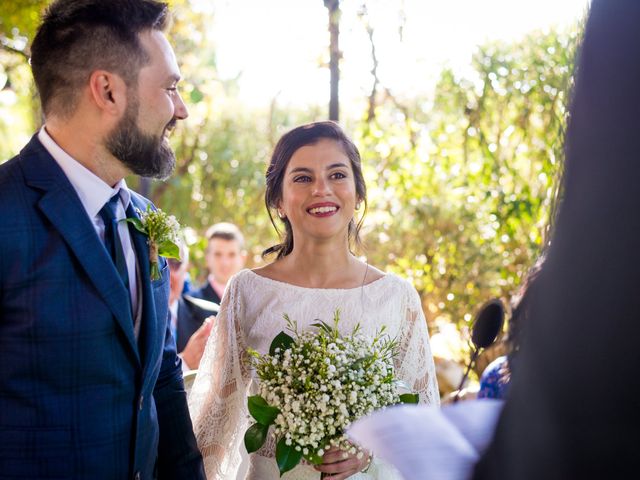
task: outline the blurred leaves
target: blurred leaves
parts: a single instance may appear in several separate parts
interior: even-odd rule
[[[408,108],[399,109],[392,101],[383,102],[378,107],[375,121],[362,126],[358,142],[364,154],[372,215],[368,222],[368,258],[375,264],[385,265],[412,280],[422,295],[428,318],[443,317],[461,325],[469,321],[474,307],[493,297],[508,299],[515,291],[522,277],[538,256],[544,242],[562,162],[562,146],[578,31],[566,32],[534,32],[516,44],[494,43],[481,46],[474,55],[470,72],[460,75],[449,69],[443,71],[434,93],[433,103],[407,100]],[[412,112],[412,118],[406,118],[406,111]]]
[[[563,160],[562,144],[579,27],[566,31],[533,32],[515,43],[489,43],[479,47],[465,72],[444,69],[432,95],[422,98],[397,98],[380,85],[371,104],[363,97],[362,112],[345,112],[347,131],[351,132],[362,153],[369,193],[369,204],[365,228],[365,255],[372,264],[408,277],[420,292],[428,320],[435,326],[451,320],[463,332],[476,307],[493,296],[508,300],[539,253],[545,238]],[[238,78],[220,78],[216,66],[216,44],[211,32],[214,11],[207,2],[171,1],[175,19],[170,35],[184,78],[180,88],[190,110],[189,119],[179,123],[171,140],[177,155],[177,173],[166,182],[153,182],[151,196],[158,206],[173,214],[199,235],[214,222],[230,221],[239,225],[246,237],[250,253],[249,264],[260,263],[259,253],[277,240],[263,204],[264,174],[270,153],[279,136],[294,125],[326,117],[326,105],[311,105],[295,108],[279,106],[277,96],[268,109],[255,110],[238,101]],[[0,163],[18,151],[39,124],[39,112],[25,56],[3,47],[0,51]],[[3,2],[0,11],[0,34],[4,39],[32,38],[38,15],[46,1]],[[203,240],[191,234],[193,275],[201,277]],[[138,179],[127,179],[134,188]]]
[[[5,1],[0,8],[0,40],[13,40],[23,36],[25,40],[32,39],[38,24],[40,16],[50,1],[46,0],[21,0],[17,1]]]

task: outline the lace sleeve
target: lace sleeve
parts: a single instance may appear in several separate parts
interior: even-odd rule
[[[413,392],[419,393],[420,403],[428,405],[439,405],[440,401],[434,362],[430,346],[427,325],[418,294],[408,282],[403,309],[404,316],[399,337],[399,353],[396,363],[397,377],[408,384]]]
[[[221,480],[235,478],[241,461],[240,447],[244,433],[248,425],[246,409],[246,393],[250,381],[243,330],[241,326],[242,310],[238,292],[238,283],[234,277],[230,282],[205,349],[198,373],[189,396],[189,406],[198,446],[203,456],[206,474],[209,480]]]

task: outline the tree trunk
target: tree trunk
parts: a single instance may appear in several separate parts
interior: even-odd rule
[[[339,66],[340,57],[339,42],[340,0],[324,0],[324,4],[329,12],[330,51],[330,91],[329,114],[329,119],[335,121],[339,121],[339,77],[340,73]]]

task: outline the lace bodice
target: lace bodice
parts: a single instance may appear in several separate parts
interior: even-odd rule
[[[318,318],[330,322],[336,309],[341,309],[339,329],[347,333],[359,322],[364,333],[372,335],[384,324],[388,333],[399,340],[400,352],[396,361],[396,376],[420,394],[421,403],[433,405],[440,403],[433,361],[430,349],[426,323],[417,292],[408,282],[392,274],[388,274],[367,285],[350,289],[315,289],[296,286],[263,277],[249,270],[243,270],[231,279],[204,353],[198,374],[190,393],[189,402],[194,428],[209,480],[232,480],[236,478],[241,459],[243,436],[250,423],[246,403],[247,395],[256,393],[256,383],[248,363],[246,348],[250,347],[262,353],[267,353],[273,338],[286,327],[283,314],[298,322],[299,330],[305,330]],[[247,478],[265,480],[278,479],[278,471],[273,458],[273,438],[258,452],[251,455],[251,469]],[[320,475],[308,466],[299,466],[281,478],[319,479]],[[369,471],[368,475],[360,474],[349,478],[391,478],[388,473],[383,475],[384,466],[377,462]]]

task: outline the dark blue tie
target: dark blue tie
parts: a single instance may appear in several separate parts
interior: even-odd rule
[[[129,280],[126,262],[121,240],[118,231],[118,221],[116,218],[117,206],[120,199],[119,194],[116,194],[106,203],[99,213],[105,224],[105,246],[111,257],[118,273],[128,294],[127,297],[130,306],[129,285]]]

